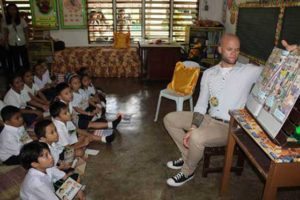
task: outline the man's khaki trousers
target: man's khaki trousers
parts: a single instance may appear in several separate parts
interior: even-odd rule
[[[205,115],[203,120],[200,126],[196,129],[192,130],[192,134],[189,140],[189,148],[183,147],[183,140],[186,130],[190,130],[193,117],[193,112],[172,112],[168,114],[164,117],[164,123],[165,127],[172,138],[178,147],[182,155],[184,162],[182,170],[185,176],[192,174],[195,170],[200,160],[202,159],[205,146],[206,147],[223,146],[227,144],[228,130],[229,125],[223,122],[215,120],[208,115]]]

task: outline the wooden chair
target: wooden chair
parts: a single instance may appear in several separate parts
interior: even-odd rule
[[[225,146],[221,146],[219,147],[205,147],[203,159],[204,163],[203,161],[202,177],[207,177],[207,174],[210,173],[215,173],[222,172],[223,168],[223,166],[217,167],[210,167],[210,162],[211,156],[225,156],[225,151],[226,147]],[[236,148],[234,152],[234,154],[238,156],[237,160],[236,165],[231,168],[231,171],[235,172],[239,177],[242,174],[244,162],[244,156],[242,151],[237,148]]]

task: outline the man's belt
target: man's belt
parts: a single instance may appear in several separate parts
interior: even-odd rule
[[[229,120],[225,120],[220,118],[215,117],[211,117],[212,119],[225,123],[229,123]]]

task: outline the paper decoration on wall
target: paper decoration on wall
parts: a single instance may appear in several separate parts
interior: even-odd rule
[[[87,23],[86,14],[86,5],[85,0],[60,0],[60,20],[61,28],[70,29],[82,28],[86,28]]]
[[[57,11],[56,1],[54,0],[30,0],[30,3],[32,15],[32,20],[33,26],[43,28],[52,29],[56,29],[58,28]]]

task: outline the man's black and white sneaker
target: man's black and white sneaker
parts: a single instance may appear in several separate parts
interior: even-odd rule
[[[177,160],[167,162],[167,167],[168,167],[172,169],[181,169],[184,163],[183,159],[181,158],[180,158]]]
[[[180,172],[174,176],[173,177],[168,179],[167,182],[168,185],[174,187],[178,187],[189,181],[193,179],[194,175],[194,173],[190,175],[187,177],[181,172]]]

